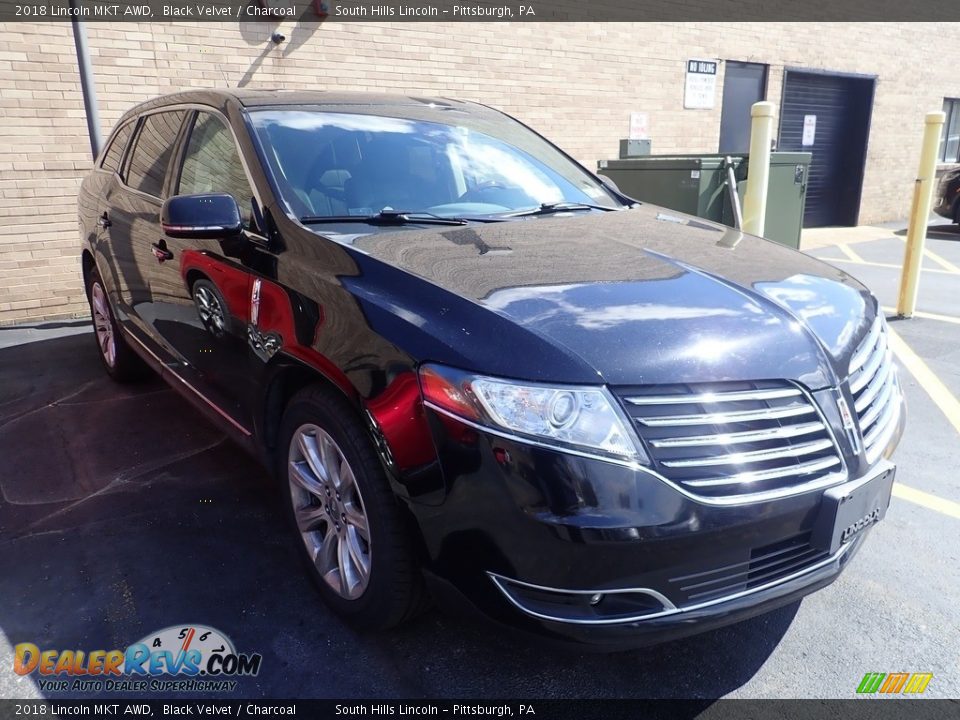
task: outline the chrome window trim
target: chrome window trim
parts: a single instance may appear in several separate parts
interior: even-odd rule
[[[126,122],[134,122],[139,123],[148,116],[159,113],[183,110],[188,113],[187,123],[190,111],[205,112],[215,116],[227,127],[231,134],[253,196],[261,210],[265,209],[260,192],[253,180],[248,161],[241,149],[238,136],[228,117],[218,108],[200,103],[177,103],[149,109],[137,114]],[[124,190],[138,194],[145,198],[161,202],[168,197],[174,196],[158,197],[141,191],[127,184],[122,174],[118,174],[120,185]],[[136,147],[129,142],[138,139],[139,129],[135,128],[126,148],[123,161]],[[264,235],[248,230],[243,231],[265,246],[269,241]],[[181,143],[175,150],[178,160],[182,160],[184,148]],[[179,185],[180,173],[182,168],[178,166],[175,170],[177,187]],[[174,173],[169,173],[165,176],[164,185],[168,185]],[[197,122],[195,117],[192,122]],[[189,132],[186,139],[189,140]]]

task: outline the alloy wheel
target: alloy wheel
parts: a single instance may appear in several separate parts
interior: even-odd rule
[[[204,325],[212,331],[215,335],[219,336],[224,333],[225,327],[224,311],[221,303],[217,297],[206,287],[202,286],[198,286],[195,291],[195,299],[200,317]]]
[[[109,367],[115,367],[117,350],[110,311],[104,290],[98,281],[92,285],[91,296],[91,301],[93,316],[93,321],[99,347],[104,359]]]
[[[371,545],[368,519],[356,478],[341,449],[329,434],[316,425],[306,424],[298,428],[291,439],[288,461],[288,477],[294,514],[303,542],[320,575],[333,591],[345,599],[354,600],[362,595],[369,582],[371,566]]]

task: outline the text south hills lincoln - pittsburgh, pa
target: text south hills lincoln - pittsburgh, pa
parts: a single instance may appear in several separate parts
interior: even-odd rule
[[[462,18],[476,19],[483,18],[494,19],[527,18],[535,16],[534,6],[528,4],[487,6],[470,4],[447,6],[440,6],[430,3],[411,5],[396,5],[355,3],[338,5],[333,8],[332,16],[350,18],[368,17],[372,18],[411,17]]]

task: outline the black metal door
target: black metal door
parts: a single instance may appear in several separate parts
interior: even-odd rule
[[[875,81],[871,78],[802,72],[789,70],[785,77],[778,149],[784,151],[807,151],[812,152],[803,227],[844,226],[857,225]]]
[[[749,151],[751,124],[751,109],[752,105],[765,99],[767,82],[767,65],[733,61],[727,61],[725,66],[720,129],[719,152],[726,154],[741,154]]]

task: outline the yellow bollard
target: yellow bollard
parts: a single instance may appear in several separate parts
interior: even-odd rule
[[[754,104],[751,109],[752,124],[747,183],[743,207],[743,231],[762,237],[764,232],[770,166],[771,144],[773,132],[775,105],[771,102],[763,101]]]
[[[937,111],[926,114],[921,155],[917,177],[915,184],[902,271],[897,309],[898,316],[911,318],[916,307],[920,271],[927,231],[928,219],[930,214],[940,138],[945,119],[945,112]]]

